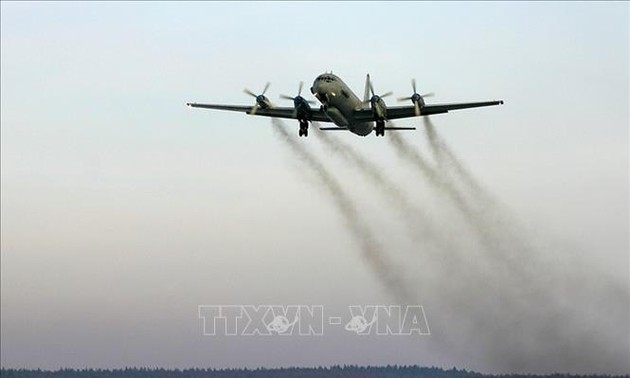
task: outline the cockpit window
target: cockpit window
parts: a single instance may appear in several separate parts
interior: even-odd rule
[[[316,81],[321,81],[332,82],[337,80],[334,77],[330,76],[321,76],[316,78]]]

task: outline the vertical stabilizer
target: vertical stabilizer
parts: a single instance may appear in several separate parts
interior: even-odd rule
[[[369,98],[370,93],[369,86],[370,80],[370,76],[368,72],[366,79],[364,94],[363,101],[365,103],[369,102],[370,96]]]

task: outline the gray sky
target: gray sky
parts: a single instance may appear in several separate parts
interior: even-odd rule
[[[629,3],[316,3],[1,3],[1,30],[2,285],[1,354],[3,367],[84,367],[159,366],[238,367],[349,364],[415,364],[467,368],[490,372],[514,371],[628,372],[628,302],[628,243]],[[345,158],[341,159],[314,136],[299,141],[338,179],[394,265],[394,273],[416,286],[434,335],[417,338],[358,337],[333,330],[321,338],[204,338],[196,306],[204,304],[319,304],[341,313],[348,305],[398,303],[361,257],[360,248],[316,174],[277,137],[268,118],[186,109],[185,101],[250,104],[245,87],[257,92],[270,80],[270,100],[288,106],[278,95],[295,93],[300,80],[308,87],[316,75],[331,69],[361,96],[366,72],[371,74],[377,92],[395,91],[395,98],[411,94],[410,78],[417,78],[420,92],[437,92],[431,103],[503,99],[506,105],[432,117],[439,134],[510,219],[510,233],[528,242],[521,264],[500,265],[501,258],[487,256],[455,207],[420,176],[414,166],[400,159],[387,139],[339,133],[332,135],[373,161],[420,208],[432,216],[432,224],[458,243],[458,257],[426,262],[422,243],[406,234],[406,224],[389,200]],[[550,311],[531,324],[533,331],[508,338],[511,323],[526,318],[520,305],[557,309],[567,324],[560,335],[578,351],[556,356],[534,329],[555,328]],[[526,296],[520,291],[547,281],[550,298],[503,302],[500,298]],[[431,155],[422,129],[401,136],[424,155]],[[506,283],[504,275],[522,279],[508,290],[484,291],[485,283]],[[500,357],[490,345],[514,345],[513,356]],[[288,132],[297,135],[297,123],[285,122]],[[403,120],[396,124],[422,126],[419,120]],[[480,260],[495,269],[474,270]],[[495,334],[484,322],[501,324]],[[508,230],[502,222],[493,232]]]

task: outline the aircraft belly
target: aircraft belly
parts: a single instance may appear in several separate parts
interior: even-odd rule
[[[361,123],[357,123],[351,124],[348,128],[350,131],[358,135],[362,136],[366,136],[370,134],[372,132],[373,128],[373,123],[371,122],[363,122]]]
[[[349,124],[348,120],[340,110],[333,106],[329,106],[325,111],[327,116],[338,126],[343,127],[347,127]]]
[[[343,126],[348,127],[348,130],[358,135],[363,136],[369,135],[373,129],[373,122],[356,122],[354,119],[354,110],[356,105],[354,105],[349,102],[344,102],[339,105],[339,111],[343,114],[347,124]]]

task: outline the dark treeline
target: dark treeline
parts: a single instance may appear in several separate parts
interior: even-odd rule
[[[267,369],[262,368],[254,369],[202,369],[196,368],[184,369],[142,368],[106,369],[67,369],[53,370],[9,369],[1,368],[0,376],[8,378],[12,377],[23,378],[33,377],[38,378],[48,377],[89,378],[143,378],[147,377],[170,378],[200,378],[204,377],[223,378],[240,378],[244,377],[257,378],[265,378],[269,377],[278,378],[288,377],[311,378],[331,377],[350,378],[377,378],[467,378],[479,378],[483,377],[506,378],[579,378],[596,377],[600,378],[625,377],[630,377],[629,375],[620,376],[604,375],[581,375],[559,374],[537,375],[510,374],[496,375],[482,374],[470,371],[454,369],[446,370],[434,367],[404,366],[364,367],[349,365],[340,366],[309,368],[289,368]]]

